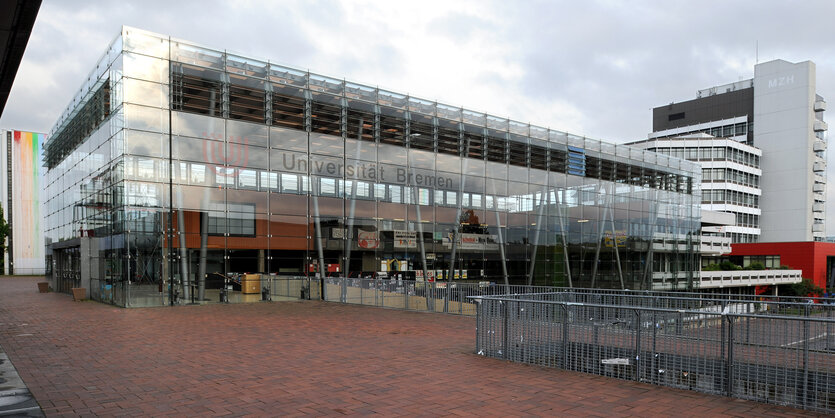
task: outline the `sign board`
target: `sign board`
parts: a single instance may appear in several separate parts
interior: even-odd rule
[[[394,230],[394,248],[417,248],[417,233],[414,231]]]
[[[627,358],[612,358],[608,359],[603,359],[601,360],[601,364],[614,365],[630,365],[630,360]]]
[[[342,239],[346,237],[348,231],[344,228],[331,228],[331,238],[334,239]],[[350,238],[353,238],[353,234],[350,234]]]
[[[458,243],[457,248],[461,250],[498,251],[498,247],[496,235],[464,233],[460,233],[458,236]],[[452,248],[454,233],[448,233],[447,236],[443,237],[443,245],[448,248]]]
[[[627,237],[626,235],[626,231],[622,230],[616,230],[613,235],[612,230],[606,230],[604,236],[604,245],[607,247],[612,248],[616,245],[617,247],[621,248],[626,246],[626,241]]]
[[[360,229],[358,232],[358,247],[368,249],[375,249],[379,247],[379,236],[377,231],[367,231]]]
[[[385,259],[381,261],[381,271],[392,272],[405,271],[409,269],[409,264],[407,260]]]

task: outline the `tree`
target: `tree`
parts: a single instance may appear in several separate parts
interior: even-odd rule
[[[6,239],[9,234],[9,225],[6,221],[2,206],[0,206],[0,266],[3,266],[5,263]]]
[[[801,282],[788,285],[780,286],[780,294],[788,296],[819,296],[824,294],[825,290],[815,285],[813,281],[804,277]]]

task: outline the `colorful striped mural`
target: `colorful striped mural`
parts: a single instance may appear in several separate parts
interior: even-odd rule
[[[43,271],[44,265],[44,250],[43,233],[41,226],[40,187],[41,147],[46,135],[31,132],[13,131],[12,158],[12,207],[13,211],[12,220],[14,238],[13,251],[13,256],[16,274],[25,274]]]

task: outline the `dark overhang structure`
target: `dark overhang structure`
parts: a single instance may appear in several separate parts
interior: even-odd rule
[[[27,44],[41,4],[41,0],[0,0],[0,116],[1,116],[9,95]]]

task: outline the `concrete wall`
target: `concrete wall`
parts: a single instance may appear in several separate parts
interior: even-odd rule
[[[813,132],[815,91],[815,64],[809,61],[795,64],[780,60],[759,64],[755,67],[754,88],[754,145],[763,151],[761,162],[762,175],[761,182],[762,195],[760,205],[762,210],[761,223],[761,242],[813,241],[812,227],[813,221],[812,206],[814,202],[813,194],[814,174],[812,168],[815,158],[812,148],[815,137]]]

